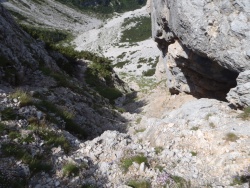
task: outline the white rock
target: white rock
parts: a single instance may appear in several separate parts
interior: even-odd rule
[[[139,172],[142,173],[145,171],[145,163],[143,161],[140,165]]]

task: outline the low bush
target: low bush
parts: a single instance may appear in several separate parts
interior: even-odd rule
[[[73,163],[68,163],[64,165],[62,171],[63,169],[63,176],[77,176],[79,172],[79,170],[80,170],[78,166]]]

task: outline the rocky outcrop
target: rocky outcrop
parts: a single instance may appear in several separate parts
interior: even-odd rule
[[[236,106],[243,107],[245,107],[250,106],[250,81],[250,70],[246,71],[245,71],[241,73],[240,73],[237,79],[237,87],[231,89],[227,96],[227,100],[229,101]]]
[[[249,59],[250,37],[250,26],[249,22],[250,14],[250,4],[248,0],[240,1],[208,1],[202,0],[198,2],[193,0],[175,1],[152,0],[151,5],[152,27],[152,33],[164,57],[163,61],[167,64],[167,69],[168,83],[171,93],[177,93],[182,92],[191,93],[199,97],[208,97],[224,99],[229,90],[237,85],[236,80],[239,73],[250,69]]]
[[[32,38],[17,25],[10,14],[6,10],[0,3],[0,76],[1,82],[6,81],[10,83],[16,85],[21,83],[19,82],[24,82],[25,80],[29,80],[34,71],[39,67],[39,63],[43,63],[45,66],[53,68],[54,70],[58,70],[55,61],[50,57],[48,53],[44,48],[43,43],[36,41]]]

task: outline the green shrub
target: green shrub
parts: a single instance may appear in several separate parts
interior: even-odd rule
[[[154,75],[156,70],[157,69],[150,69],[146,71],[143,71],[142,75],[143,73],[143,76],[145,76],[149,77]]]
[[[136,180],[131,180],[126,184],[129,186],[133,188],[151,188],[151,185],[149,181],[143,180],[140,181]]]
[[[148,164],[147,158],[144,155],[140,154],[141,155],[131,156],[133,157],[123,158],[121,161],[121,167],[124,171],[126,173],[131,165],[134,163],[132,162],[135,162],[139,164],[143,163],[144,161],[145,165],[149,165]]]
[[[68,163],[64,165],[63,168],[63,176],[69,176],[74,175],[72,176],[77,176],[79,172],[79,168],[74,164],[72,163]]]

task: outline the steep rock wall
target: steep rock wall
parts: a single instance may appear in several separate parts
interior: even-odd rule
[[[18,26],[15,22],[12,17],[6,9],[0,4],[0,78],[1,82],[5,81],[15,85],[26,80],[29,80],[34,71],[39,67],[39,63],[43,63],[45,66],[53,68],[55,70],[59,70],[54,60],[53,59],[44,48],[44,44],[35,40],[31,37]]]
[[[184,92],[191,93],[199,97],[208,97],[221,99],[225,99],[230,89],[236,87],[237,83],[236,79],[239,73],[250,69],[250,26],[249,22],[250,18],[250,3],[248,0],[238,1],[215,1],[199,0],[201,1],[189,0],[178,1],[170,0],[151,0],[150,4],[150,8],[152,19],[152,34],[159,48],[162,52],[163,57],[163,61],[166,65],[168,81],[168,85],[172,93]]]

